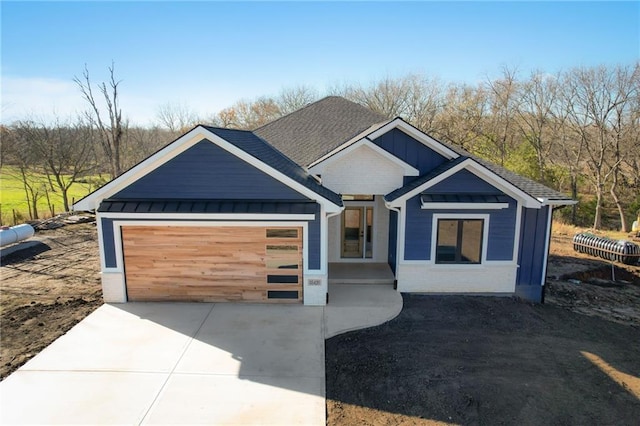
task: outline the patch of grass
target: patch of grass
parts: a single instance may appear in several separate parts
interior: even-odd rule
[[[552,232],[554,236],[567,236],[572,237],[578,233],[590,233],[598,236],[605,237],[615,240],[623,240],[628,238],[628,233],[619,231],[609,230],[595,230],[591,228],[587,228],[575,226],[560,221],[554,220],[552,227]]]
[[[28,205],[24,187],[17,168],[9,166],[3,166],[0,170],[0,200],[1,224],[10,226],[30,219]],[[68,194],[70,205],[74,199],[77,201],[94,190],[105,181],[104,177],[97,175],[84,178],[82,182],[74,183],[70,188]],[[45,175],[35,175],[34,180],[42,188],[46,187],[49,195],[50,204],[54,207],[54,212],[58,214],[64,211],[64,206],[59,189],[54,186],[52,189]],[[51,211],[43,188],[42,196],[38,201],[37,208],[40,218],[51,217]],[[14,211],[16,219],[14,224]]]

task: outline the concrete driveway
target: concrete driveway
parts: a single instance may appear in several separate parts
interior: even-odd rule
[[[324,328],[323,307],[186,303],[130,303],[121,305],[103,305],[0,384],[0,424],[301,424],[318,425],[325,424]]]
[[[397,316],[402,308],[402,296],[390,286],[346,285],[330,285],[331,303],[325,307],[286,305],[188,303],[135,303],[103,305],[10,376],[0,383],[0,424],[226,424],[325,425],[325,374],[324,339],[348,331],[380,324]]]

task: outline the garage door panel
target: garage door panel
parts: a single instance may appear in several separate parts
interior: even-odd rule
[[[302,228],[257,227],[157,226],[129,226],[122,228],[122,236],[128,299],[134,301],[232,301],[284,303],[300,303],[302,299]]]

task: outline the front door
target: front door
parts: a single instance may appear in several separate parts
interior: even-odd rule
[[[373,246],[372,242],[373,224],[373,207],[361,207],[346,207],[342,216],[342,243],[341,258],[372,258]]]

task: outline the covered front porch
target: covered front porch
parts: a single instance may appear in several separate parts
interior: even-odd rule
[[[342,263],[334,262],[329,264],[329,268],[328,279],[329,285],[352,284],[388,285],[392,286],[396,280],[390,266],[386,263],[372,263],[368,262],[354,263]]]

